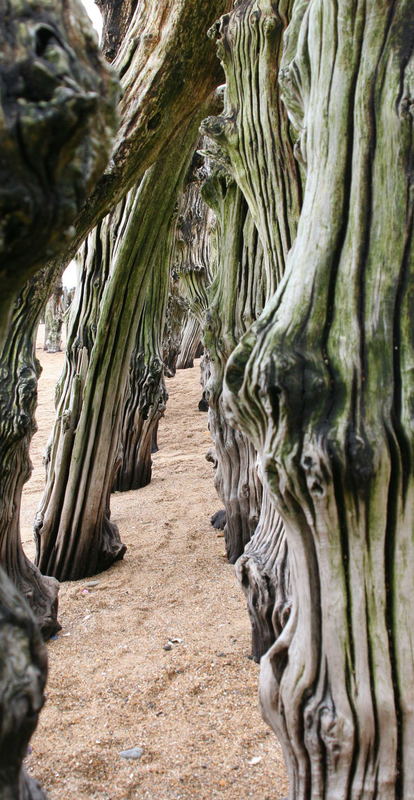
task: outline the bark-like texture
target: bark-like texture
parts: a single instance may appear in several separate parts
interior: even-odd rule
[[[106,58],[109,62],[113,62],[126,38],[129,27],[136,13],[139,0],[106,0],[96,0],[96,4],[101,11],[103,18],[103,24],[101,48]]]
[[[235,570],[246,597],[248,610],[252,626],[252,654],[255,661],[259,662],[261,658],[269,649],[281,633],[289,618],[291,610],[291,592],[287,542],[283,521],[278,513],[266,485],[263,486],[259,521],[253,535],[236,563]]]
[[[241,554],[254,531],[259,520],[261,497],[261,486],[256,467],[256,452],[245,435],[229,426],[222,409],[222,390],[224,370],[228,359],[241,337],[263,308],[266,283],[263,273],[263,250],[243,196],[236,183],[224,172],[216,169],[203,188],[203,195],[215,211],[217,220],[215,250],[217,254],[216,275],[209,292],[210,302],[204,330],[204,339],[209,362],[209,375],[205,387],[205,393],[209,406],[209,426],[215,448],[212,459],[215,466],[215,487],[224,505],[226,522],[224,529],[226,550],[230,562],[234,563]]]
[[[188,311],[186,322],[182,329],[180,340],[179,352],[176,363],[176,369],[188,369],[194,367],[194,359],[198,350],[202,337],[202,328],[198,319]]]
[[[202,125],[203,132],[217,143],[225,154],[227,169],[231,171],[246,199],[263,246],[268,298],[273,294],[284,272],[286,256],[295,238],[302,191],[298,165],[294,157],[291,127],[281,99],[277,78],[282,52],[283,33],[288,23],[293,0],[240,0],[231,14],[224,15],[210,31],[210,36],[218,38],[217,51],[226,75],[226,84],[224,96],[224,113],[220,116],[207,118]]]
[[[179,291],[187,303],[188,313],[182,332],[180,351],[177,361],[177,369],[191,368],[200,345],[202,336],[202,328],[208,304],[207,288],[211,281],[210,260],[210,235],[213,223],[213,214],[201,197],[200,189],[205,173],[201,167],[200,156],[196,154],[193,159],[187,185],[179,204],[175,238],[174,269],[179,279]]]
[[[1,220],[0,253],[0,346],[4,339],[15,297],[28,279],[47,259],[63,251],[74,234],[72,222],[107,162],[114,124],[113,108],[116,101],[116,85],[113,75],[99,53],[95,35],[79,0],[58,0],[54,3],[42,0],[34,4],[28,0],[1,0],[0,5],[0,47],[2,54],[0,69],[0,150],[5,156],[0,163],[0,214]]]
[[[97,335],[102,301],[116,257],[116,248],[133,206],[134,194],[130,193],[94,230],[85,241],[77,256],[80,269],[80,278],[75,291],[66,348],[64,368],[56,388],[56,419],[45,455],[46,479],[45,493],[35,526],[37,530],[45,501],[50,499],[49,494],[54,490],[53,501],[57,504],[56,514],[61,513],[59,503],[64,502],[65,482],[68,478],[75,432],[80,419],[88,369]],[[101,548],[103,553],[99,554],[98,544],[96,557],[109,563],[124,552],[116,527],[112,527],[109,518],[103,524]],[[59,490],[54,486],[60,477],[64,485]]]
[[[142,307],[146,280],[137,268],[129,298],[124,297],[132,268],[124,249],[126,278],[119,271],[117,279],[110,282],[102,313],[104,321],[101,327],[100,341],[96,340],[90,364],[85,359],[81,369],[83,384],[88,370],[87,389],[83,395],[82,409],[64,416],[68,426],[66,442],[75,434],[73,422],[80,412],[85,427],[84,443],[80,437],[81,424],[76,428],[76,445],[70,444],[65,455],[62,475],[69,470],[73,477],[65,488],[65,478],[56,479],[52,470],[36,526],[39,549],[38,558],[45,570],[73,577],[104,568],[123,552],[116,529],[108,520],[109,493],[117,467],[117,434],[125,367],[131,354],[131,334],[134,338]],[[122,124],[109,171],[78,219],[76,244],[102,215],[108,203],[113,204],[139,176],[162,149],[166,148],[154,174],[159,192],[158,170],[166,170],[163,177],[173,185],[169,164],[173,152],[178,153],[177,161],[180,165],[189,129],[202,113],[203,101],[211,88],[217,84],[217,71],[211,69],[211,56],[198,49],[197,35],[211,16],[212,9],[217,5],[200,0],[196,7],[177,1],[166,8],[164,3],[139,5],[127,33],[129,44],[121,47],[116,62],[121,68],[123,91],[121,106]],[[131,246],[133,234],[132,219],[127,223],[130,250],[139,256],[143,270],[146,263],[144,240],[139,240],[150,224],[157,225],[156,200],[150,196],[147,181],[135,222],[135,228],[140,223],[136,247]],[[92,444],[92,436],[105,427],[92,408],[92,399],[102,376],[110,372],[115,376],[123,372],[119,383],[106,381],[101,404],[113,410],[105,416],[107,427],[113,411],[112,434],[108,426],[102,438],[102,448]],[[82,505],[79,484],[86,490],[93,476],[96,501],[88,503],[88,511]],[[135,315],[133,323],[123,320],[117,325],[118,311],[124,303]],[[162,225],[167,217],[166,198],[173,202],[168,186],[160,202]],[[119,343],[117,356],[113,353],[118,368],[110,371],[110,358],[116,337]],[[148,254],[155,250],[155,228],[149,234]],[[84,477],[80,475],[82,457],[87,459]],[[105,336],[113,344],[104,352]],[[207,13],[203,22],[199,19],[201,8]],[[180,137],[169,138],[179,127]],[[99,539],[98,547],[93,546],[93,535]],[[101,474],[95,482],[95,466]],[[182,80],[178,80],[177,70],[183,71]],[[99,452],[99,469],[94,461]],[[78,510],[72,514],[73,503]]]
[[[55,278],[51,270],[39,270],[40,265],[63,250],[74,233],[71,223],[107,161],[115,119],[116,83],[100,55],[89,21],[77,2],[48,2],[40,0],[37,4],[22,2],[0,3],[0,42],[2,53],[0,69],[1,96],[0,147],[5,156],[0,163],[0,209],[2,217],[0,251],[0,345],[0,364],[2,379],[0,391],[0,460],[2,475],[0,494],[0,556],[3,567],[28,599],[46,637],[57,630],[57,582],[43,577],[24,555],[20,541],[19,516],[22,487],[30,474],[28,448],[33,431],[38,367],[34,354],[34,338],[40,313],[51,293]],[[38,274],[24,287],[13,308],[12,301],[19,288],[36,269]],[[9,321],[11,307],[13,318],[10,336],[3,336]]]
[[[0,458],[1,470],[0,493],[0,562],[7,573],[29,602],[46,639],[60,628],[57,622],[57,601],[58,585],[56,580],[41,576],[38,569],[28,560],[23,551],[20,536],[20,507],[22,490],[31,473],[31,464],[29,456],[29,444],[36,429],[34,415],[37,399],[37,379],[41,368],[35,356],[32,331],[35,327],[36,310],[40,314],[41,304],[36,305],[36,292],[34,284],[28,284],[21,296],[22,302],[16,304],[13,315],[13,336],[9,336],[0,355]]]
[[[168,299],[163,337],[162,354],[165,374],[169,377],[173,377],[175,375],[182,337],[182,332],[188,312],[188,302],[180,295],[178,277],[173,270],[170,279],[170,287]]]
[[[168,296],[170,265],[171,261],[171,237],[167,236],[166,246],[161,249],[151,268],[150,283],[139,325],[135,344],[131,359],[127,396],[123,412],[121,427],[121,463],[114,482],[114,490],[123,491],[141,488],[150,482],[152,469],[152,454],[159,421],[165,410],[168,397],[164,379],[164,367],[162,359],[162,343]]]
[[[102,0],[100,4],[107,19],[104,32],[104,47],[117,52],[113,65],[120,76],[122,93],[118,109],[120,124],[109,166],[75,221],[76,235],[68,247],[64,260],[67,264],[74,256],[88,233],[136,184],[174,138],[179,137],[193,116],[222,80],[222,74],[213,51],[206,41],[207,30],[217,16],[230,8],[231,0],[143,0],[138,3],[128,0],[114,4]],[[122,42],[117,41],[116,36],[123,36]]]
[[[223,199],[217,215],[221,218],[221,241],[218,246],[219,268],[212,317],[212,343],[214,355],[211,367],[211,429],[217,444],[217,481],[226,511],[226,545],[231,562],[240,556],[254,529],[260,510],[260,486],[255,467],[255,449],[242,432],[233,430],[222,406],[221,393],[225,364],[232,350],[261,311],[265,300],[271,297],[284,272],[286,258],[295,236],[302,195],[301,178],[296,160],[290,126],[277,83],[277,75],[282,53],[282,38],[288,22],[292,4],[290,0],[274,3],[263,0],[244,0],[237,3],[233,12],[223,17],[211,30],[211,35],[218,37],[218,54],[225,70],[224,113],[219,117],[211,117],[204,121],[202,129],[218,146],[212,157],[223,165]],[[224,175],[231,173],[242,192],[259,235],[262,250],[258,256],[258,240],[253,238],[254,228],[244,230],[246,210],[241,217],[240,202],[231,199],[232,190],[225,190]],[[270,564],[276,545],[271,513],[267,533]],[[262,520],[260,554],[256,561],[250,549],[257,573],[259,563],[264,565],[265,516]],[[268,609],[263,607],[253,632],[254,655],[258,656],[260,649],[256,632],[260,627],[260,616],[268,616]],[[220,265],[220,258],[226,262],[226,253],[232,254],[233,267]],[[272,594],[276,597],[278,574],[276,569]],[[245,569],[244,576],[253,575],[252,571]],[[269,642],[269,637],[263,637],[263,645]]]
[[[114,254],[111,277],[107,282],[101,302],[95,340],[90,354],[83,348],[71,386],[71,396],[67,405],[67,393],[62,393],[66,403],[58,409],[46,488],[36,522],[37,564],[44,573],[71,580],[96,573],[123,556],[125,550],[116,527],[109,519],[109,499],[119,461],[120,427],[131,356],[149,284],[150,269],[164,248],[177,195],[182,183],[194,142],[198,121],[197,116],[178,142],[174,140],[167,155],[149,170],[137,189],[130,194],[122,223],[124,230]]]
[[[414,721],[412,695],[414,679],[413,646],[413,469],[412,388],[413,340],[410,320],[414,285],[412,167],[413,159],[412,78],[414,67],[412,5],[404,0],[347,1],[335,5],[325,0],[296,1],[281,74],[285,100],[299,133],[298,153],[307,167],[307,180],[297,239],[289,258],[285,277],[274,299],[229,361],[225,393],[229,411],[251,437],[260,453],[264,477],[286,525],[292,583],[292,609],[287,625],[262,661],[261,696],[264,715],[282,739],[290,775],[292,799],[407,800],[414,796],[414,764],[411,751]]]
[[[56,284],[52,295],[47,302],[45,310],[45,329],[44,350],[51,353],[61,352],[62,348],[62,330],[65,311],[63,299],[63,288],[62,281],[59,279]]]
[[[47,674],[47,654],[37,626],[29,608],[0,567],[0,800],[46,800],[46,796],[36,781],[28,775],[22,765],[30,739],[36,727],[39,713],[44,703],[44,691]]]

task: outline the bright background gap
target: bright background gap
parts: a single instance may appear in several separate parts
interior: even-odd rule
[[[101,39],[103,23],[102,15],[99,9],[93,1],[94,0],[82,0],[82,3],[89,16],[94,27],[98,34],[100,41]],[[71,261],[62,276],[63,285],[69,289],[75,287],[77,283],[77,267],[75,261]]]

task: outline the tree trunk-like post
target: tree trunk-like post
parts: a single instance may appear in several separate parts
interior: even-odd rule
[[[72,222],[89,191],[106,164],[115,120],[116,82],[100,54],[88,19],[77,2],[39,2],[34,5],[24,1],[8,3],[0,12],[0,39],[2,54],[0,81],[8,89],[1,93],[0,148],[5,156],[0,163],[0,206],[2,225],[0,248],[0,373],[0,458],[2,477],[0,488],[0,558],[2,566],[30,602],[45,637],[59,629],[57,621],[57,582],[43,577],[24,555],[21,544],[19,514],[22,488],[30,473],[28,446],[35,427],[36,384],[39,367],[34,355],[34,336],[39,316],[52,287],[39,265],[63,250],[73,235]],[[24,288],[13,306],[15,295],[35,270],[39,272]],[[5,336],[11,316],[13,321],[12,334]],[[46,287],[46,293],[39,295],[39,287]]]
[[[119,76],[122,90],[118,110],[120,122],[109,165],[74,221],[73,237],[68,244],[63,260],[55,262],[56,269],[62,268],[74,257],[88,234],[138,182],[175,137],[179,137],[201,105],[207,102],[222,78],[221,70],[214,53],[205,40],[207,30],[216,18],[230,9],[233,0],[159,0],[151,3],[132,0],[99,0],[105,19],[103,47]]]
[[[189,310],[186,321],[183,327],[180,341],[179,352],[176,363],[176,369],[189,369],[194,367],[194,360],[202,339],[202,327],[198,319]]]
[[[182,333],[188,313],[188,302],[180,295],[178,277],[173,269],[170,278],[170,285],[163,336],[163,340],[162,351],[165,376],[172,377],[175,375],[182,337]]]
[[[266,272],[267,297],[271,297],[283,275],[287,255],[295,238],[302,193],[299,166],[295,159],[291,127],[279,91],[277,77],[282,54],[283,33],[289,21],[293,0],[239,0],[231,14],[223,16],[210,30],[211,38],[217,38],[217,51],[226,76],[223,115],[205,119],[201,130],[222,149],[227,170],[231,172],[243,193],[262,242]]]
[[[178,140],[173,141],[168,154],[148,171],[138,188],[131,194],[123,223],[124,231],[116,249],[110,280],[106,284],[101,303],[95,340],[90,354],[83,348],[68,403],[66,395],[58,408],[45,493],[36,519],[35,536],[37,547],[36,561],[41,571],[62,580],[75,580],[101,571],[123,556],[125,548],[120,539],[118,529],[109,519],[110,494],[119,464],[120,427],[131,356],[147,292],[151,267],[164,248],[177,195],[184,177],[196,133],[197,117]]]
[[[269,649],[280,635],[288,620],[291,612],[291,596],[290,575],[287,542],[283,523],[265,483],[262,489],[260,516],[257,526],[252,537],[245,547],[235,566],[235,571],[246,597],[248,610],[252,627],[252,655],[254,660],[259,663],[261,658]]]
[[[63,286],[60,278],[56,284],[52,295],[47,302],[45,310],[45,327],[44,350],[51,353],[61,352],[62,348],[62,330],[65,310],[63,300]]]
[[[44,691],[47,674],[47,654],[37,626],[29,608],[0,567],[0,800],[46,800],[46,796],[36,781],[28,775],[22,764],[26,754],[29,741],[36,727],[39,713],[44,703]]]
[[[0,151],[6,155],[0,163],[0,215],[1,219],[0,256],[0,348],[5,338],[15,298],[26,282],[46,261],[62,252],[74,234],[72,223],[87,194],[106,165],[114,125],[115,81],[100,53],[88,18],[77,0],[50,2],[42,0],[34,4],[26,0],[12,0],[0,3],[0,44],[2,55],[0,66],[0,81],[4,89],[0,98]]]
[[[151,480],[153,443],[156,439],[158,424],[165,410],[168,398],[164,378],[164,367],[162,359],[162,342],[168,297],[171,254],[171,237],[168,235],[165,247],[161,248],[151,268],[150,283],[139,325],[135,344],[131,359],[127,392],[121,423],[121,461],[113,487],[113,491],[126,491],[145,487]]]
[[[37,380],[40,373],[40,365],[35,355],[33,332],[36,328],[37,317],[43,304],[39,299],[38,284],[42,281],[39,273],[34,280],[26,286],[20,297],[21,302],[16,303],[13,314],[13,336],[8,337],[0,355],[0,368],[2,379],[0,386],[0,458],[2,478],[0,482],[0,564],[30,604],[44,636],[48,637],[60,629],[57,619],[57,604],[58,584],[55,579],[43,576],[24,554],[20,536],[20,507],[22,490],[31,473],[31,464],[29,456],[29,445],[36,426],[34,415],[37,402]]]
[[[192,368],[202,337],[202,328],[208,305],[207,288],[211,281],[210,256],[210,235],[213,222],[213,216],[209,208],[202,199],[200,189],[205,174],[200,165],[200,156],[195,154],[185,190],[179,202],[175,239],[174,258],[174,271],[179,277],[179,291],[188,304],[188,314],[183,327],[179,355],[177,361],[177,369]]]
[[[7,54],[0,69],[8,63],[26,69],[19,36],[26,33],[26,23],[39,33],[40,52],[36,51],[36,37],[28,36],[25,41],[34,58],[34,84],[39,91],[39,74],[50,71],[50,86],[45,88],[51,97],[51,129],[49,139],[44,133],[44,115],[48,107],[42,99],[38,110],[35,100],[19,104],[24,113],[18,125],[27,140],[23,155],[40,170],[44,155],[48,164],[41,169],[51,177],[52,189],[45,195],[34,190],[33,199],[39,202],[41,221],[35,203],[29,207],[36,213],[33,229],[29,229],[27,245],[24,230],[18,225],[10,224],[10,231],[17,230],[16,249],[32,256],[38,249],[39,263],[49,263],[33,280],[35,288],[30,307],[25,307],[27,295],[24,290],[17,304],[17,316],[27,313],[30,323],[22,341],[13,336],[16,351],[31,353],[33,349],[26,340],[30,333],[33,342],[38,320],[58,275],[75,253],[88,232],[143,174],[148,165],[154,160],[168,137],[188,121],[191,110],[205,99],[217,82],[217,71],[213,65],[213,54],[205,47],[200,54],[194,44],[200,31],[209,24],[214,15],[225,10],[226,0],[200,0],[198,10],[204,9],[204,20],[183,0],[177,0],[166,10],[164,4],[158,2],[149,18],[146,4],[131,8],[134,17],[128,17],[127,33],[133,43],[131,51],[126,40],[117,44],[117,65],[122,73],[123,96],[120,104],[121,130],[115,144],[111,164],[102,178],[98,192],[84,199],[107,159],[115,95],[113,77],[102,64],[90,23],[78,22],[71,3],[56,2],[51,13],[49,3],[41,1],[25,15],[25,3],[16,4],[15,47],[10,36],[7,45]],[[8,242],[11,269],[0,266],[1,288],[0,309],[9,309],[12,295],[19,283],[13,284],[20,262],[14,258],[11,238]],[[9,397],[18,397],[20,378],[6,365],[2,385]],[[192,55],[197,66],[186,81],[177,81],[177,71]],[[4,495],[3,501],[16,517],[19,513],[20,495],[16,492],[13,498]],[[21,441],[28,448],[34,419],[25,421]],[[0,141],[7,151],[10,132],[16,129],[0,125]],[[12,159],[4,161],[3,186],[14,186],[7,171]],[[36,371],[29,356],[28,364],[18,363],[21,376],[28,370],[34,376]],[[165,113],[159,125],[149,124],[163,103]],[[3,193],[4,219],[13,220],[7,214],[9,189]],[[54,237],[50,247],[43,252],[45,230]],[[182,39],[184,47],[179,59],[170,57]],[[18,198],[30,197],[18,183],[16,190]],[[82,209],[70,227],[68,213],[75,214],[81,205]],[[2,442],[5,463],[9,460],[8,445]],[[27,452],[21,454],[22,470],[26,472]],[[10,441],[11,450],[16,446],[16,427]],[[59,203],[54,217],[49,200]],[[7,17],[0,15],[0,37]],[[4,492],[20,482],[2,484]],[[188,27],[189,15],[194,15],[194,28]],[[137,104],[135,90],[139,87],[141,102]],[[55,258],[55,245],[60,254],[64,248],[65,254]],[[5,119],[14,106],[11,102],[7,107]],[[1,313],[0,328],[8,315]],[[32,121],[39,120],[39,134]],[[41,186],[45,189],[49,186],[45,179]],[[28,134],[35,136],[31,146]],[[183,34],[191,29],[193,37]],[[25,24],[19,25],[20,13]],[[126,26],[120,25],[120,35]]]
[[[407,2],[327,2],[297,0],[287,37],[281,79],[286,105],[299,133],[298,152],[308,171],[297,237],[280,290],[228,362],[225,397],[229,412],[252,438],[260,454],[264,477],[285,523],[291,572],[292,608],[287,624],[261,662],[261,698],[264,715],[282,740],[289,771],[291,800],[373,800],[408,800],[414,796],[413,727],[413,510],[412,364],[414,357],[410,317],[414,286],[412,168],[413,151],[412,76],[414,66],[412,5]]]
[[[260,270],[255,262],[254,249],[245,255],[245,272],[251,271],[250,280],[253,300],[257,297],[258,303],[239,316],[237,337],[233,335],[233,347],[261,312],[263,301],[271,298],[284,273],[287,256],[295,236],[302,199],[301,171],[294,156],[294,138],[277,81],[277,75],[282,55],[283,36],[289,21],[293,4],[292,0],[281,0],[275,3],[264,0],[242,0],[212,28],[211,35],[218,38],[217,50],[225,72],[224,111],[221,116],[208,118],[203,124],[203,130],[218,146],[216,158],[233,177],[242,191],[259,234],[263,252]],[[269,608],[269,597],[278,597],[278,583],[282,569],[287,570],[287,562],[278,543],[282,533],[279,523],[275,524],[275,509],[271,508],[272,499],[267,498],[260,512],[260,536],[253,540],[237,574],[243,577],[242,585],[247,596],[256,598],[254,603],[247,600],[251,619],[257,613],[252,633],[254,658],[258,658],[274,636],[272,618]],[[221,352],[212,368],[213,395],[220,396],[225,362],[231,351]],[[220,400],[221,428],[229,432],[225,438],[242,437],[242,432],[231,432],[232,421]],[[236,557],[242,553],[242,543],[248,541],[245,533],[234,551]],[[257,595],[259,572],[263,566],[263,590]],[[253,476],[254,446],[249,442],[251,467],[249,475]],[[237,293],[237,279],[233,287],[224,283],[222,291]],[[270,564],[274,564],[271,595],[265,589],[271,579]],[[281,568],[274,560],[274,552],[281,553]],[[252,534],[251,521],[246,519],[243,527]],[[222,452],[225,459],[227,450],[217,452],[218,463]],[[253,583],[248,591],[246,581],[251,577]],[[267,633],[263,628],[263,620],[268,620]],[[247,566],[247,558],[252,560],[251,570]],[[268,556],[264,555],[267,541]],[[289,580],[286,574],[283,585]],[[221,367],[216,370],[221,357]],[[248,258],[253,259],[249,268]]]
[[[216,213],[216,239],[215,250],[218,254],[214,280],[209,290],[210,300],[204,331],[204,340],[209,362],[209,376],[205,387],[205,391],[209,406],[209,426],[215,449],[215,487],[224,505],[226,520],[224,531],[226,550],[231,564],[242,554],[258,523],[260,512],[261,486],[256,467],[256,452],[245,435],[229,426],[222,408],[222,391],[224,370],[228,359],[241,337],[263,308],[265,283],[263,273],[263,250],[246,203],[238,186],[228,175],[216,169],[203,187],[203,195]]]

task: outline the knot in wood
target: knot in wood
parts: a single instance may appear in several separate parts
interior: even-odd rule
[[[207,34],[208,38],[214,40],[224,35],[227,29],[229,21],[230,16],[229,14],[225,14],[213,23],[213,25],[208,29]]]
[[[232,393],[237,394],[241,388],[244,379],[245,369],[249,358],[256,342],[256,337],[251,329],[243,338],[241,342],[231,355],[227,363],[225,378],[225,382],[227,387]]]
[[[350,425],[347,430],[345,447],[347,459],[347,471],[349,479],[357,490],[364,491],[367,485],[375,475],[373,447],[369,444],[367,437],[363,431],[358,432]]]
[[[414,101],[412,97],[405,95],[400,101],[398,108],[398,113],[400,118],[405,120],[414,117]]]
[[[203,120],[200,127],[200,131],[214,140],[221,141],[225,140],[226,136],[226,130],[228,126],[228,120],[223,116],[210,116]]]
[[[265,34],[270,37],[281,29],[282,23],[279,17],[275,15],[274,16],[266,15],[263,20],[263,29]]]

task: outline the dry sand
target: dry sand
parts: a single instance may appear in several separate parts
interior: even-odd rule
[[[258,666],[248,658],[250,651],[250,628],[243,595],[225,558],[223,541],[209,524],[210,515],[220,506],[214,491],[211,466],[204,458],[210,443],[206,415],[196,410],[200,394],[198,365],[168,381],[169,405],[159,433],[159,452],[154,456],[152,484],[139,491],[113,495],[111,509],[128,549],[124,560],[93,579],[61,584],[59,618],[64,630],[48,646],[50,667],[46,702],[26,765],[47,790],[50,800],[126,800],[132,798],[159,800],[209,800],[216,797],[225,800],[278,800],[288,793],[280,746],[261,718],[257,700]],[[33,555],[31,526],[43,484],[42,455],[52,423],[54,386],[63,362],[63,354],[46,354],[39,348],[37,353],[44,367],[39,389],[38,432],[34,438],[32,456],[35,470],[23,496],[22,537],[28,554]],[[122,759],[119,752],[136,746],[144,750],[138,761]],[[169,639],[176,639],[169,651],[163,648]]]

